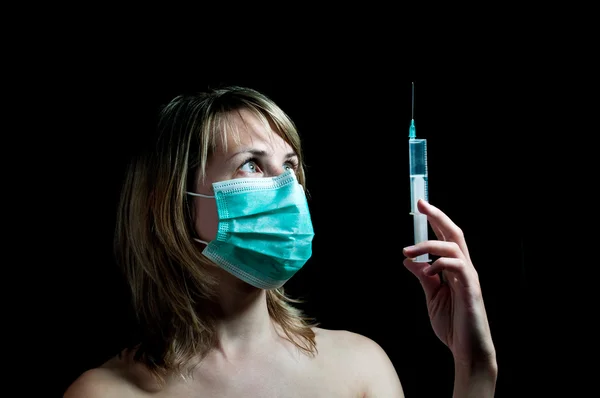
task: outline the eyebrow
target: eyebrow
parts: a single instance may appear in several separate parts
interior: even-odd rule
[[[268,155],[266,151],[262,150],[250,149],[244,149],[235,153],[226,160],[229,161],[239,155],[249,153],[247,154],[251,154],[256,157],[265,157]],[[294,152],[290,152],[285,155],[284,159],[288,159],[293,158],[299,156]]]

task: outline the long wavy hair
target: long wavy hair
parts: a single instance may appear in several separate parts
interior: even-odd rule
[[[201,93],[177,96],[161,108],[158,117],[157,139],[143,151],[133,158],[126,171],[118,207],[114,244],[117,263],[121,266],[131,291],[132,303],[137,322],[137,339],[127,348],[134,351],[134,359],[144,364],[160,381],[170,371],[182,372],[190,367],[193,358],[202,358],[215,344],[215,318],[211,312],[217,283],[209,269],[215,266],[204,257],[193,239],[195,235],[193,202],[185,192],[193,189],[196,179],[205,178],[207,159],[219,144],[226,145],[228,135],[236,133],[230,121],[231,113],[244,109],[249,110],[261,120],[275,127],[276,132],[291,146],[299,158],[298,180],[305,187],[304,164],[300,140],[295,124],[270,98],[255,90],[242,87],[230,86],[211,89]],[[283,330],[286,338],[308,355],[316,353],[315,337],[312,327],[316,325],[293,305],[300,302],[286,295],[283,288],[266,291],[269,315]]]

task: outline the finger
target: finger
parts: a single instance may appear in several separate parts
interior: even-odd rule
[[[476,272],[473,267],[469,267],[463,258],[451,258],[443,257],[433,262],[429,267],[425,266],[422,271],[426,276],[434,276],[439,273],[444,272],[449,280],[455,279],[465,288],[469,288],[474,282],[478,280]]]
[[[446,214],[436,207],[425,201],[420,199],[417,204],[419,211],[427,216],[429,222],[437,236],[438,231],[443,237],[443,240],[455,242],[459,245],[466,258],[470,258],[468,248],[465,241],[463,232]],[[439,235],[437,239],[441,239]]]
[[[442,230],[440,229],[438,224],[434,220],[427,217],[429,224],[434,232],[434,233],[437,238],[438,239],[443,241],[447,240]],[[419,207],[419,205],[417,201],[418,210],[420,213],[427,214],[422,212],[418,209],[424,207]],[[420,199],[419,201],[423,201],[427,204],[429,203],[424,201],[425,200]]]
[[[429,263],[419,262],[415,262],[410,259],[405,259],[403,262],[404,266],[414,275],[417,277],[424,291],[427,301],[431,300],[441,283],[440,278],[436,275],[426,275],[423,270],[428,267],[429,267]]]
[[[457,242],[448,241],[450,242],[430,240],[428,241],[421,242],[403,249],[403,254],[409,258],[414,258],[421,255],[426,254],[442,257],[458,258],[462,259],[466,258]]]

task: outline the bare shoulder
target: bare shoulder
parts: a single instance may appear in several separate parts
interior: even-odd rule
[[[63,398],[81,398],[85,397],[90,398],[111,397],[129,397],[127,385],[126,381],[121,378],[110,369],[100,368],[95,368],[86,371],[77,378],[68,388],[64,394]]]
[[[128,373],[126,359],[118,357],[114,357],[102,365],[96,368],[90,369],[84,372],[68,387],[62,398],[99,398],[110,397],[121,398],[138,396],[136,387]]]
[[[334,330],[315,328],[315,332],[319,351],[323,350],[326,356],[333,355],[337,358],[348,360],[360,360],[361,363],[370,362],[369,368],[373,365],[387,366],[392,364],[387,354],[379,344],[370,338],[360,334],[344,330]]]
[[[370,338],[360,334],[343,330],[332,330],[315,328],[317,343],[317,349],[322,360],[332,364],[338,369],[344,369],[348,374],[363,380],[365,388],[365,397],[385,396],[390,397],[404,397],[400,380],[392,362],[387,354],[379,344]]]

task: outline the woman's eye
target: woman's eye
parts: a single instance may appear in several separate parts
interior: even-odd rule
[[[239,170],[244,173],[250,174],[261,173],[263,172],[258,164],[258,161],[253,159],[249,159],[243,163]],[[295,172],[298,168],[297,164],[291,161],[284,163],[283,167],[285,171],[290,170]]]
[[[284,164],[284,168],[286,171],[289,170],[296,172],[298,168],[298,164],[294,162],[290,161]]]
[[[255,162],[251,160],[250,160],[245,163],[244,163],[240,169],[242,171],[248,173],[256,173],[258,168]]]

